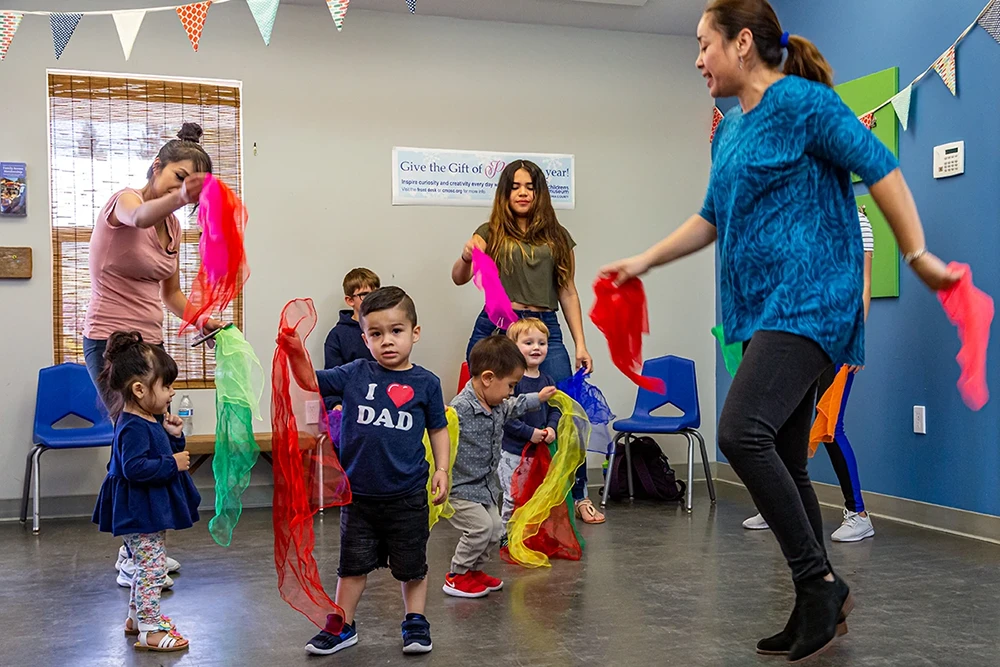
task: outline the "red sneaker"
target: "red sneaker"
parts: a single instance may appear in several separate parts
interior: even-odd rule
[[[443,592],[451,596],[465,598],[479,598],[487,596],[490,591],[471,571],[463,574],[448,573],[445,578],[445,582],[442,588]]]
[[[495,592],[501,590],[504,582],[500,579],[489,575],[483,571],[470,571],[470,574],[474,576],[489,592]]]

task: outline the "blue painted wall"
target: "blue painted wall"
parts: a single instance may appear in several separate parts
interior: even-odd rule
[[[959,348],[956,330],[948,322],[934,296],[903,266],[898,299],[877,299],[872,304],[866,335],[867,367],[855,381],[845,423],[858,460],[864,490],[1000,516],[1000,350],[997,332],[1000,323],[994,322],[988,371],[995,395],[982,411],[974,413],[963,405],[955,386],[959,371],[955,358]],[[900,161],[925,226],[929,248],[944,259],[965,262],[973,266],[975,284],[1000,299],[1000,70],[1000,44],[978,26],[958,47],[958,97],[953,97],[934,71],[915,88],[908,132],[900,131]],[[834,67],[837,84],[892,66],[900,67],[900,85],[905,85],[932,63],[976,17],[986,0],[837,0],[771,0],[786,30],[813,40]],[[932,146],[956,140],[966,141],[966,174],[948,179],[932,179]],[[828,459],[822,448],[811,463],[811,475],[820,482],[837,483]],[[912,433],[912,406],[927,406],[927,436]],[[717,364],[717,403],[721,408],[730,381],[719,354]]]

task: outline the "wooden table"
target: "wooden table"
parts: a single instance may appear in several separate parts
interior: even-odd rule
[[[214,434],[189,435],[186,439],[186,450],[191,454],[192,458],[189,469],[192,474],[215,453],[216,438]],[[268,432],[254,433],[254,438],[260,449],[260,456],[269,464],[273,466],[273,462],[271,454],[272,448],[272,433]],[[299,439],[300,449],[309,450],[316,447],[318,439],[316,435],[305,432],[299,432]],[[327,436],[319,436],[324,439]]]

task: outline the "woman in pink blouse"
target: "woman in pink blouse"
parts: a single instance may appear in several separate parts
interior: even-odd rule
[[[180,288],[178,253],[183,232],[174,211],[198,201],[206,175],[212,171],[211,159],[200,144],[202,129],[198,124],[184,123],[176,139],[169,141],[161,148],[149,169],[145,186],[140,189],[126,188],[114,194],[102,209],[95,223],[90,242],[89,264],[92,290],[85,321],[83,347],[88,372],[95,384],[103,367],[108,338],[116,331],[139,331],[146,343],[163,346],[163,306],[182,318],[188,300]],[[122,546],[116,564],[119,585],[129,588],[135,568],[127,549]],[[204,331],[213,331],[222,325],[217,320],[205,318],[197,325]],[[167,557],[167,568],[171,573],[181,567],[176,560]],[[173,584],[168,576],[166,588]]]

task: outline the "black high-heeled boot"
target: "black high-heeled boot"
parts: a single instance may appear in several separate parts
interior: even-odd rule
[[[796,636],[788,655],[788,662],[798,663],[809,659],[825,651],[839,635],[837,631],[839,619],[845,620],[853,609],[854,603],[849,587],[843,579],[834,574],[834,580],[829,582],[820,577],[796,584],[796,607],[798,614]]]
[[[798,615],[798,605],[793,610],[783,630],[776,634],[760,640],[756,646],[757,653],[763,655],[784,655],[789,653],[795,640],[799,622]],[[842,614],[838,620],[836,632],[838,637],[848,634],[848,627],[845,618]]]

